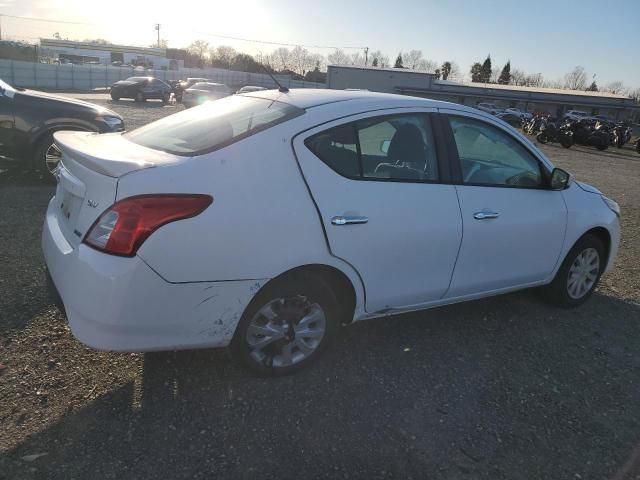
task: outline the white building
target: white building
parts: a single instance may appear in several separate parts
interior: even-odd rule
[[[185,51],[177,49],[152,48],[110,44],[105,44],[54,39],[40,39],[40,55],[58,59],[63,62],[78,63],[97,63],[105,65],[117,64],[140,65],[150,68],[175,70],[184,68]]]

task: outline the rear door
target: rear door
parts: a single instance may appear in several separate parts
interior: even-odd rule
[[[332,254],[350,263],[360,274],[366,290],[366,310],[372,312],[414,306],[441,298],[448,288],[461,239],[462,227],[455,187],[445,183],[449,168],[443,164],[444,157],[435,142],[440,126],[434,122],[427,110],[402,109],[360,115],[323,125],[299,135],[293,140],[296,156],[319,211]]]
[[[447,298],[486,293],[502,289],[524,286],[545,280],[551,275],[559,259],[565,235],[567,212],[561,192],[546,188],[546,169],[531,151],[507,129],[490,123],[475,115],[453,111],[445,117],[444,125],[452,141],[454,151],[454,176],[459,183],[457,187],[464,229],[464,236]]]

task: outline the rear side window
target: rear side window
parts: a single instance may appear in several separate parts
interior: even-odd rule
[[[285,103],[258,98],[236,96],[232,96],[213,102],[209,102],[201,106],[174,114],[125,134],[126,139],[143,146],[181,156],[195,156],[218,149],[302,114],[304,110]]]
[[[341,175],[355,179],[413,181],[438,181],[438,167],[435,146],[429,116],[425,114],[404,114],[370,118],[347,124],[316,134],[305,141],[306,146],[327,165]]]

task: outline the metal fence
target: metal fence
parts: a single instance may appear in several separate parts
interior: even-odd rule
[[[171,80],[185,79],[189,77],[207,78],[215,82],[222,83],[234,88],[249,85],[271,88],[276,86],[270,76],[265,74],[234,71],[214,68],[202,69],[158,70],[137,70],[131,67],[115,67],[103,65],[46,64],[0,59],[0,78],[13,86],[32,88],[63,90],[90,90],[108,87],[117,81],[133,76],[152,76],[166,81]],[[325,84],[291,79],[288,75],[274,75],[282,85],[292,88],[326,88]]]

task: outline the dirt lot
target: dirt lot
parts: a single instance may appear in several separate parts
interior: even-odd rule
[[[17,172],[0,174],[0,365],[0,444],[0,479],[171,478],[348,478],[624,479],[640,478],[640,156],[628,150],[600,152],[579,146],[566,150],[548,145],[544,149],[554,161],[620,202],[623,214],[623,239],[615,270],[605,276],[597,294],[579,310],[561,311],[541,302],[536,292],[524,292],[465,304],[357,324],[344,330],[338,341],[315,366],[297,375],[278,379],[257,379],[237,367],[224,349],[149,355],[98,353],[81,346],[72,336],[61,313],[53,306],[45,287],[44,267],[39,245],[42,218],[53,188]],[[124,115],[129,128],[173,112],[181,107],[104,102]]]

